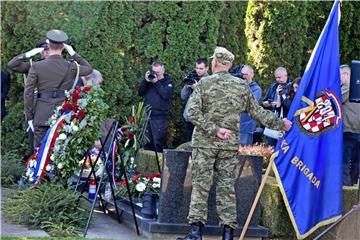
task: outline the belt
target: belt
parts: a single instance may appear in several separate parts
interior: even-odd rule
[[[43,98],[47,99],[52,98],[61,98],[65,97],[65,92],[63,91],[45,91],[43,92],[39,92],[37,95],[38,98]]]

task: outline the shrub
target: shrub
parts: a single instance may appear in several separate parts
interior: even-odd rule
[[[42,183],[38,188],[32,189],[20,189],[13,194],[9,196],[4,205],[4,210],[5,216],[10,222],[18,224],[23,224],[34,227],[38,227],[47,231],[50,235],[57,236],[71,236],[75,235],[85,226],[87,217],[88,215],[86,211],[78,206],[78,201],[79,195],[72,190],[66,189],[61,185],[57,184]]]

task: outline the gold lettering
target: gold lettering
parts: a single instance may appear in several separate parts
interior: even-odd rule
[[[299,160],[296,156],[292,158],[291,162],[292,164],[296,164]]]
[[[283,145],[288,145],[285,139],[283,139],[281,143],[281,147],[285,146]]]
[[[311,181],[312,181],[313,175],[312,171],[311,173],[307,175],[307,178]],[[316,178],[315,177],[315,179],[316,179]],[[314,183],[314,182],[313,181],[313,183]]]
[[[317,179],[313,172],[311,172],[311,171],[304,162],[300,160],[297,156],[295,156],[291,159],[291,163],[295,165],[299,170],[299,171],[303,172],[303,173],[307,179],[308,178],[311,183],[317,188],[319,188],[320,184],[320,180]],[[286,146],[282,149],[288,149],[289,147],[290,146]],[[284,142],[285,141],[282,141],[282,145]]]
[[[303,162],[302,161],[298,161],[298,164],[297,162],[296,167],[298,167],[300,170],[300,168],[303,164]]]
[[[301,170],[303,173],[304,170],[307,166],[306,167],[305,163]]]
[[[284,154],[288,151],[289,147],[290,146],[286,146],[282,148],[282,149],[284,153]]]
[[[312,181],[313,185],[317,180],[318,179],[314,176],[311,181]]]

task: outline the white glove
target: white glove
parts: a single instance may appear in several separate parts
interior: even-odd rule
[[[25,53],[25,57],[28,58],[29,58],[43,51],[45,49],[43,48],[35,48]]]
[[[33,120],[29,120],[28,123],[28,127],[29,125],[28,129],[29,131],[29,127],[32,131],[33,133],[34,131]]]
[[[70,56],[72,56],[76,53],[75,52],[71,46],[66,44],[64,44],[64,48],[66,49]]]

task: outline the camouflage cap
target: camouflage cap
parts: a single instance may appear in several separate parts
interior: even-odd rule
[[[222,64],[226,65],[232,63],[234,59],[234,55],[229,51],[225,48],[221,47],[216,47],[214,51],[214,54],[209,58],[215,58]]]

